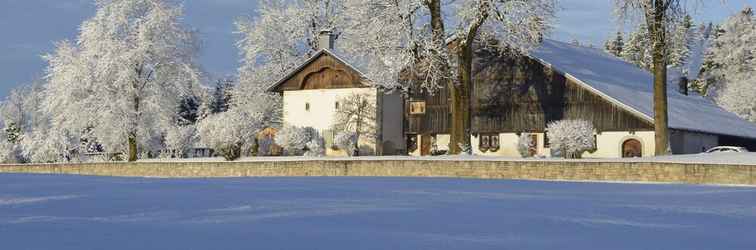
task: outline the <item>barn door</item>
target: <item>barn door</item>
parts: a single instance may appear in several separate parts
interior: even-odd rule
[[[640,141],[639,141],[635,139],[629,139],[624,142],[622,146],[622,157],[625,158],[642,157],[642,149]]]

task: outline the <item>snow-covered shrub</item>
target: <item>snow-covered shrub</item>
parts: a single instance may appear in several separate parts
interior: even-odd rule
[[[460,150],[460,155],[472,155],[473,151],[471,144],[459,143],[458,146],[459,147],[461,151]]]
[[[351,157],[357,149],[357,134],[353,132],[347,131],[342,131],[337,133],[334,139],[334,144],[340,149],[346,152]]]
[[[522,133],[519,137],[518,142],[517,149],[520,155],[524,158],[532,157],[531,150],[530,150],[532,146],[534,143],[531,136],[528,134]]]
[[[560,151],[565,158],[581,158],[583,153],[589,151],[594,150],[596,146],[594,134],[594,128],[591,122],[583,120],[562,120],[549,123],[548,126],[548,136],[551,143],[551,147]]]
[[[308,143],[312,140],[312,136],[311,129],[293,126],[288,126],[283,128],[276,133],[275,140],[276,144],[283,148],[287,155],[292,155],[297,156],[303,154],[306,148]]]
[[[325,156],[325,143],[322,137],[318,136],[313,136],[313,137],[310,142],[309,141],[306,145],[307,150],[304,155],[308,157],[321,157]]]
[[[199,123],[199,130],[201,141],[204,144],[218,152],[227,160],[231,161],[237,159],[241,156],[241,150],[246,145],[252,145],[258,131],[261,129],[259,121],[243,112],[239,112],[233,110],[216,114],[208,117]]]
[[[196,126],[190,125],[188,126],[174,126],[168,129],[165,136],[166,152],[164,152],[170,155],[164,155],[164,157],[175,158],[183,158],[187,156],[197,140],[197,131]]]

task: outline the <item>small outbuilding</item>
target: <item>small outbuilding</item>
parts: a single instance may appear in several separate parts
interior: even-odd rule
[[[338,56],[335,50],[334,38],[330,32],[325,31],[320,34],[319,44],[324,45],[319,51],[268,89],[268,91],[278,93],[283,96],[283,126],[311,127],[319,132],[325,138],[327,155],[334,157],[347,154],[334,145],[334,139],[343,127],[337,126],[339,114],[351,112],[349,104],[358,98],[367,102],[366,106],[369,113],[360,110],[360,127],[364,130],[359,142],[359,155],[394,155],[406,153],[404,144],[405,140],[403,132],[403,100],[401,94],[397,91],[385,91],[378,87],[371,85],[361,72],[345,60]]]

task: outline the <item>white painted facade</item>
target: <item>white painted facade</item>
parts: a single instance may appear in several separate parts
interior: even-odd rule
[[[393,93],[387,94],[375,88],[348,88],[301,90],[283,91],[283,123],[288,126],[311,127],[319,131],[325,136],[334,136],[338,131],[331,132],[333,127],[338,102],[355,94],[364,95],[376,105],[376,118],[376,138],[361,137],[359,143],[361,150],[361,155],[393,155],[403,153],[406,149],[403,134],[403,102],[399,93]],[[333,149],[327,144],[327,156],[344,156],[345,152]],[[330,141],[327,137],[326,141]]]

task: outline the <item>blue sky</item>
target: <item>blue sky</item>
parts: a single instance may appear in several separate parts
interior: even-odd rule
[[[52,51],[55,41],[66,39],[75,39],[79,24],[94,13],[93,0],[0,0],[0,96],[6,96],[9,90],[20,84],[28,82],[44,73],[45,63],[40,56]],[[199,30],[204,45],[201,54],[201,63],[205,70],[214,77],[234,74],[239,63],[238,52],[234,46],[237,36],[233,34],[234,28],[233,22],[237,17],[254,15],[256,5],[254,0],[185,0],[185,19],[188,24]],[[616,31],[618,27],[611,14],[613,0],[561,0],[561,8],[557,26],[551,37],[561,40],[569,41],[575,39],[600,45],[607,35]],[[717,0],[701,0],[707,4],[691,6],[694,11],[697,21],[712,21],[717,22],[738,11],[745,5],[756,6],[756,0],[726,0],[724,4]]]

